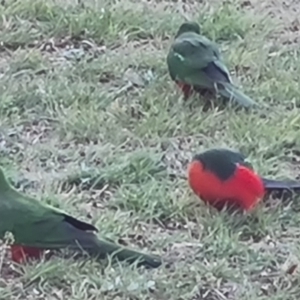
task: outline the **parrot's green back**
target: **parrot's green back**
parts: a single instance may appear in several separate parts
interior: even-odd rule
[[[11,232],[14,237],[14,244],[22,246],[26,246],[43,249],[52,249],[69,248],[77,251],[82,250],[87,252],[91,255],[102,258],[108,255],[114,254],[118,259],[133,262],[140,259],[140,265],[146,265],[152,267],[157,267],[162,263],[158,256],[153,256],[129,249],[108,241],[97,238],[93,231],[98,231],[93,225],[83,222],[53,207],[44,204],[19,192],[8,184],[2,169],[0,167],[0,238],[3,238],[6,232]]]

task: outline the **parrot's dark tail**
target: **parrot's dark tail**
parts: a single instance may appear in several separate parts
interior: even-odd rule
[[[268,192],[277,191],[287,190],[288,191],[293,191],[299,193],[300,191],[300,182],[294,181],[285,181],[275,180],[264,178],[262,178],[265,188]]]
[[[224,88],[220,89],[218,89],[218,91],[222,96],[231,100],[244,107],[249,108],[247,107],[257,106],[258,104],[253,100],[242,92],[240,91],[231,84],[229,83],[225,83],[223,84]]]
[[[155,268],[159,267],[162,263],[161,257],[154,255],[149,255],[132,249],[126,248],[120,245],[110,241],[103,239],[99,239],[93,232],[89,232],[76,228],[70,223],[64,222],[60,228],[65,234],[63,239],[59,240],[55,243],[51,243],[52,248],[59,248],[68,247],[76,251],[81,250],[85,251],[90,255],[97,258],[102,259],[107,257],[108,255],[115,259],[121,261],[125,261],[131,264],[136,262],[138,266],[143,266],[151,268]],[[45,247],[48,249],[51,247],[47,246]]]
[[[137,266],[142,266],[142,265],[149,268],[155,268],[159,267],[162,263],[161,258],[158,256],[154,255],[150,255],[143,253],[127,248],[121,246],[111,242],[98,239],[97,240],[97,244],[99,253],[103,253],[107,255],[111,255],[121,261],[127,261],[128,263],[132,263],[137,262]]]

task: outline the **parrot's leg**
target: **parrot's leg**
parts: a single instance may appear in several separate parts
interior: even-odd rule
[[[215,93],[211,90],[207,88],[194,87],[194,91],[201,95],[202,97],[206,98],[210,98],[214,97]]]
[[[11,248],[11,256],[13,261],[18,263],[22,263],[26,261],[29,258],[39,258],[42,256],[43,252],[43,250],[38,248],[22,246],[18,245],[12,245]]]
[[[207,111],[211,109],[214,109],[215,105],[215,102],[216,96],[215,92],[209,89],[205,89],[205,88],[202,89],[197,87],[195,90],[198,93],[203,97],[205,101],[204,102],[203,111]]]

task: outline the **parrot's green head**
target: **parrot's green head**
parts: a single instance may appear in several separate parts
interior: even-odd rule
[[[186,22],[182,24],[177,32],[175,37],[177,37],[184,33],[189,32],[193,32],[199,34],[200,34],[200,27],[198,23],[194,22]]]

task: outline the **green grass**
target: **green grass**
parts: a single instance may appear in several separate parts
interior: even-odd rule
[[[170,173],[184,175],[192,154],[213,146],[226,146],[241,150],[248,156],[259,173],[277,178],[296,178],[299,173],[300,120],[299,64],[300,52],[297,45],[281,43],[280,34],[285,30],[277,19],[266,18],[261,9],[241,8],[238,2],[230,1],[223,5],[187,3],[185,15],[201,23],[204,34],[218,42],[234,78],[244,91],[265,107],[259,112],[236,111],[232,108],[203,110],[203,101],[196,99],[185,104],[167,72],[165,59],[171,39],[184,18],[178,9],[180,3],[159,1],[85,1],[81,4],[74,1],[7,0],[1,5],[0,54],[0,164],[5,167],[10,178],[27,193],[63,209],[77,217],[93,222],[103,236],[161,256],[172,263],[155,270],[138,270],[125,264],[113,265],[105,261],[101,264],[92,260],[65,258],[57,255],[48,261],[36,261],[24,266],[11,265],[6,259],[0,269],[0,299],[70,299],[74,300],[111,299],[246,299],[300,299],[299,274],[288,274],[287,269],[300,261],[299,237],[300,215],[297,197],[283,205],[279,199],[271,199],[248,215],[231,215],[217,212],[203,205],[191,192],[186,181],[180,177],[169,176]],[[77,60],[68,49],[74,46],[82,49]],[[76,186],[65,185],[66,181],[72,179]],[[77,176],[83,174],[86,178],[80,181]]]

